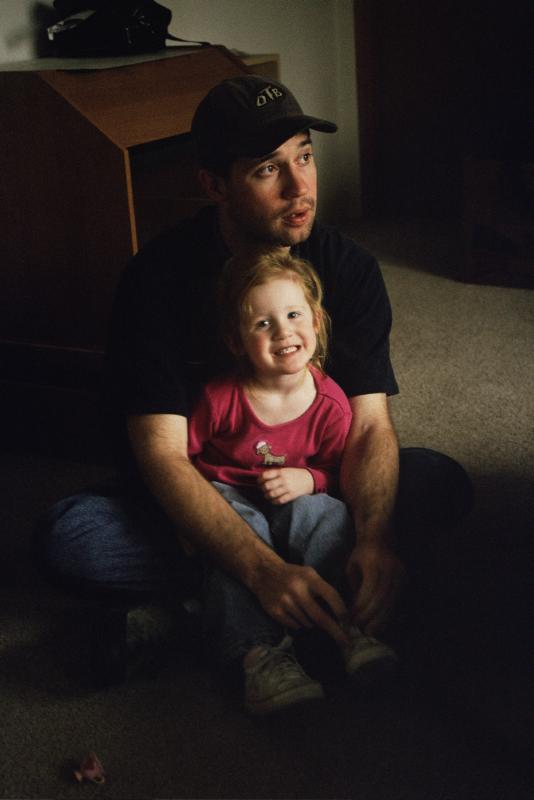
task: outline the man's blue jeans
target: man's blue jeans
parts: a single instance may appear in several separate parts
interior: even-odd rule
[[[190,597],[201,590],[204,571],[199,559],[187,557],[180,546],[174,527],[147,491],[137,485],[133,491],[118,481],[90,489],[57,502],[37,524],[34,551],[39,565],[55,583],[118,605],[130,603],[132,596],[171,596],[178,599]],[[401,450],[399,488],[395,522],[400,554],[407,564],[409,573],[412,569],[424,577],[426,573],[425,545],[464,516],[472,504],[472,484],[461,466],[448,457],[430,450],[411,448]]]

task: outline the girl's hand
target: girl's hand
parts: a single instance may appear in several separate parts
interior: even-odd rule
[[[258,483],[266,499],[275,504],[284,504],[300,496],[313,494],[315,486],[313,476],[307,469],[299,468],[282,468],[265,470],[258,478]]]

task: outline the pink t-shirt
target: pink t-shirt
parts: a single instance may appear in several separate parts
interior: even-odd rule
[[[276,467],[307,468],[313,476],[316,492],[336,493],[340,460],[351,421],[352,413],[347,397],[333,380],[312,368],[317,394],[311,406],[296,419],[277,425],[264,424],[255,414],[239,381],[234,378],[218,379],[206,384],[189,420],[189,455],[196,468],[209,480],[237,486],[255,486],[259,475],[266,469]]]

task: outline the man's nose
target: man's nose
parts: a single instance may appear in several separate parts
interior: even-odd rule
[[[299,197],[308,193],[309,188],[307,180],[298,167],[289,166],[286,171],[283,191],[284,197]]]

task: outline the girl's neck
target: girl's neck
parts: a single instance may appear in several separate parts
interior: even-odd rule
[[[276,425],[285,423],[298,418],[311,406],[315,399],[317,392],[313,375],[307,367],[296,375],[278,376],[274,379],[262,378],[258,376],[244,382],[243,387],[245,394],[252,409],[258,418],[267,425]]]
[[[299,392],[306,383],[312,377],[308,365],[299,372],[295,374],[270,376],[271,375],[252,374],[245,379],[244,384],[245,389],[249,392],[258,392],[282,396],[289,395]]]

